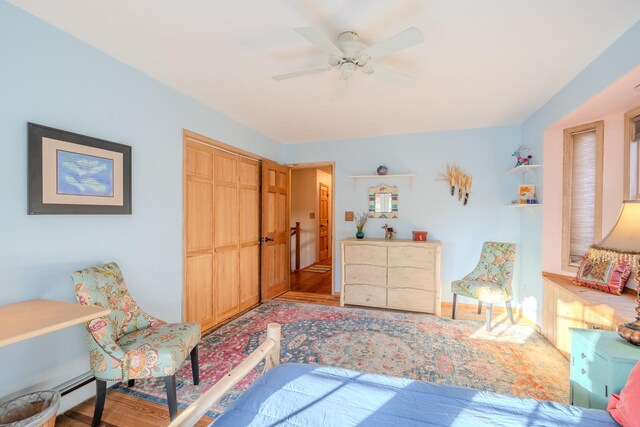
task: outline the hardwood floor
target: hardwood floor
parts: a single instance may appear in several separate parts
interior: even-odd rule
[[[133,396],[108,390],[101,425],[105,427],[138,427],[167,426],[169,422],[168,409],[166,405],[146,400]],[[76,427],[91,426],[95,402],[95,398],[91,398],[61,415],[56,418],[56,427]],[[209,425],[214,420],[204,416],[196,425],[204,427]]]
[[[310,303],[318,304],[322,305],[339,306],[340,304],[340,298],[338,295],[322,294],[301,292],[293,291],[289,291],[276,298],[278,300],[295,302]]]
[[[291,273],[291,291],[300,292],[308,292],[318,294],[331,294],[331,280],[333,271],[331,270],[324,272],[312,272],[302,269]],[[326,266],[331,266],[331,258],[327,258],[327,259],[313,265]]]

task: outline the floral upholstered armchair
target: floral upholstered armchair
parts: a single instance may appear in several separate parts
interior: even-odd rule
[[[198,351],[198,344],[200,337],[200,325],[196,323],[183,323],[169,324],[144,312],[129,294],[121,272],[117,264],[112,262],[75,272],[72,276],[75,287],[76,298],[80,304],[106,307],[112,309],[109,315],[86,322],[87,338],[90,354],[90,364],[96,380],[97,393],[96,404],[92,425],[97,426],[100,422],[105,402],[107,381],[127,381],[130,388],[136,379],[164,377],[166,387],[170,418],[174,419],[177,409],[175,373],[190,354],[194,384],[199,384]]]
[[[478,299],[478,314],[481,314],[483,301],[488,305],[486,312],[485,323],[487,331],[491,331],[492,304],[504,302],[511,322],[515,324],[511,307],[512,293],[512,278],[516,244],[497,242],[484,242],[479,262],[474,270],[462,279],[452,282],[451,287],[453,294],[453,304],[452,319],[455,319],[457,302],[457,295]]]

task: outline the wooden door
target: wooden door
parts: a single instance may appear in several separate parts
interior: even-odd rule
[[[213,279],[214,265],[213,216],[213,166],[214,156],[213,149],[193,142],[187,141],[185,145],[184,168],[185,173],[184,186],[185,197],[184,214],[185,221],[184,238],[185,258],[184,262],[185,274],[184,306],[185,320],[200,323],[203,330],[209,329],[215,324]]]
[[[319,261],[322,261],[328,258],[329,254],[329,189],[327,185],[320,183],[319,186]]]
[[[239,156],[215,149],[214,164],[214,203],[215,209],[214,220],[215,276],[215,295],[214,299],[215,305],[216,323],[220,323],[239,312],[239,253],[240,249],[239,240],[240,228],[238,202],[238,192]]]
[[[261,297],[263,301],[269,300],[289,290],[290,260],[289,204],[290,168],[273,162],[264,160],[262,164],[262,221],[261,254]]]
[[[240,234],[239,238],[240,250],[239,262],[240,268],[239,310],[242,311],[258,303],[260,290],[260,203],[260,164],[256,161],[243,158],[240,160],[239,187],[239,204]]]

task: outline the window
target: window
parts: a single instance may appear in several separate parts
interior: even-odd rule
[[[640,111],[640,107],[630,111],[625,114],[625,162],[624,166],[625,176],[625,192],[624,194],[626,199],[640,199]]]
[[[575,271],[591,244],[601,239],[602,195],[602,167],[604,123],[600,121],[563,130],[564,132],[563,205],[562,256],[563,270]]]

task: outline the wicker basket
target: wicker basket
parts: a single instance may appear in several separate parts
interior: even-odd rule
[[[34,427],[38,426],[47,427],[53,427],[55,424],[57,411],[60,403],[60,393],[54,390],[48,390],[44,391],[39,391],[22,395],[0,405],[0,427]]]

